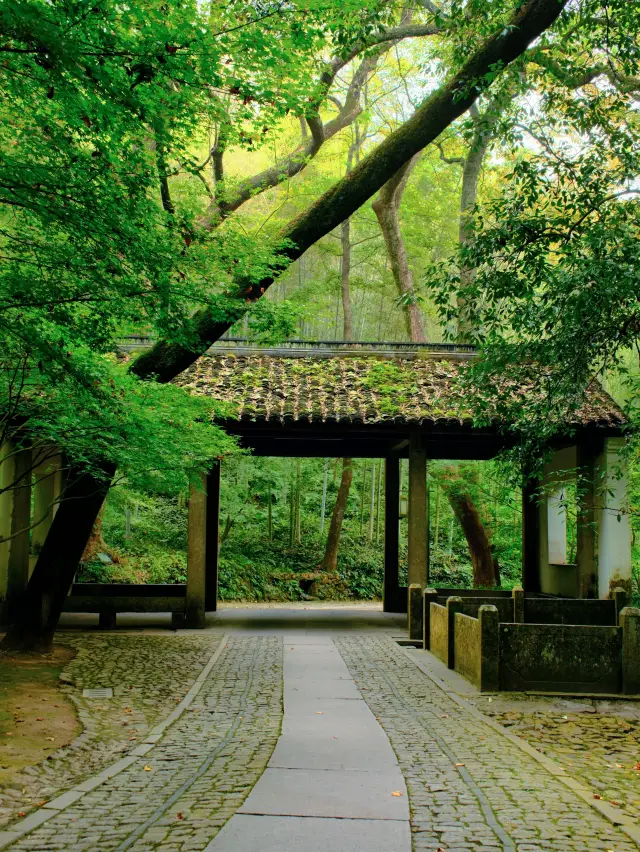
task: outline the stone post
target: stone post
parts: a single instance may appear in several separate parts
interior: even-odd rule
[[[500,626],[498,610],[494,605],[480,605],[478,612],[478,618],[480,626],[480,691],[499,691],[499,632]]]
[[[385,497],[384,520],[384,570],[383,593],[383,612],[397,612],[399,608],[399,538],[400,460],[396,455],[385,459]]]
[[[515,587],[512,591],[513,609],[513,619],[514,623],[525,623],[525,594],[523,589],[519,587]]]
[[[187,582],[186,587],[185,624],[187,628],[203,628],[205,623],[206,569],[206,508],[207,498],[204,490],[205,482],[203,477],[200,491],[191,485],[188,512]]]
[[[428,588],[423,592],[423,650],[430,650],[430,609],[431,603],[437,603],[438,593],[436,589]]]
[[[627,604],[627,593],[624,588],[616,587],[612,593],[612,598],[614,602],[615,614],[615,621],[616,625],[620,625],[620,614],[622,610]]]
[[[408,629],[409,639],[413,641],[423,641],[423,615],[422,588],[418,583],[409,584],[408,591]]]
[[[447,633],[448,641],[447,664],[449,669],[454,669],[455,665],[455,612],[462,612],[463,601],[461,597],[457,596],[452,596],[447,599],[446,607],[447,611]]]
[[[626,607],[621,611],[619,619],[622,632],[622,694],[640,694],[640,608]]]
[[[408,528],[408,585],[417,584],[423,589],[428,586],[428,508],[426,452],[422,438],[415,434],[410,437],[409,460]]]
[[[604,441],[603,452],[596,458],[597,486],[597,499],[595,517],[597,532],[597,548],[598,596],[603,599],[610,597],[611,590],[617,587],[625,588],[630,595],[631,591],[632,563],[631,558],[631,537],[628,490],[627,460],[624,452],[625,438],[609,438]]]
[[[59,495],[57,488],[59,480],[60,456],[48,458],[35,466],[34,470],[33,499],[33,522],[38,524],[32,529],[31,542],[30,574],[32,572],[52,523],[54,515],[54,503]]]
[[[12,537],[9,542],[7,590],[7,602],[10,610],[25,590],[29,579],[29,550],[31,510],[32,453],[30,449],[14,450],[14,467],[12,507],[10,519],[10,533]]]

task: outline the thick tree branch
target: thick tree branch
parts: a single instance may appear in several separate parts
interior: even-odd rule
[[[416,111],[413,116],[358,164],[350,174],[338,182],[308,209],[285,227],[280,235],[291,244],[283,255],[283,260],[292,262],[359,208],[397,172],[400,167],[433,141],[456,119],[465,112],[488,87],[495,69],[506,66],[522,54],[533,40],[552,25],[569,0],[528,0],[517,8],[508,23],[476,50],[459,72],[427,98]],[[167,382],[185,370],[217,340],[231,325],[230,320],[220,320],[213,310],[205,309],[194,316],[189,330],[193,343],[189,346],[161,341],[138,358],[131,367],[134,374]],[[272,276],[257,282],[237,281],[239,314],[243,304],[257,300],[274,281]]]

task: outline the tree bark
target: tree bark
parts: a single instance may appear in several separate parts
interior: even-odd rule
[[[472,238],[471,218],[477,202],[479,182],[483,164],[499,116],[497,100],[493,100],[481,117],[475,104],[469,109],[477,128],[471,143],[469,151],[464,161],[459,222],[459,245],[463,247],[469,244]],[[460,293],[457,298],[457,307],[458,317],[456,339],[460,343],[470,342],[476,323],[475,306],[469,303]],[[470,267],[463,267],[460,271],[461,287],[467,287],[473,282],[475,271]]]
[[[353,316],[349,284],[351,267],[350,219],[346,219],[341,225],[341,240],[342,248],[341,271],[341,294],[343,310],[343,337],[344,341],[353,339]]]
[[[478,512],[469,494],[452,489],[446,493],[455,515],[463,530],[468,544],[473,568],[473,579],[474,587],[489,587],[499,584],[499,577],[496,583],[496,575],[495,564],[490,543]]]
[[[403,165],[398,171],[382,188],[372,206],[378,220],[384,239],[395,283],[399,294],[403,299],[402,307],[410,340],[414,342],[426,342],[423,319],[419,306],[415,300],[415,292],[413,276],[408,260],[406,249],[399,222],[399,211],[402,198],[409,177],[421,155],[417,153],[411,160]]]
[[[107,480],[99,480],[87,473],[70,470],[64,500],[60,503],[24,594],[18,606],[14,622],[10,627],[1,645],[2,650],[34,650],[46,652],[50,650],[57,623],[84,549],[93,529],[96,518],[104,502],[114,470],[109,468]]]
[[[337,497],[331,519],[324,556],[318,568],[333,572],[337,571],[337,563],[342,526],[352,480],[352,459],[343,459],[342,475]]]
[[[359,208],[395,174],[406,162],[432,142],[457,118],[465,112],[488,87],[496,69],[506,66],[523,53],[530,43],[553,24],[569,0],[528,0],[518,6],[509,21],[475,51],[461,69],[422,103],[411,118],[391,134],[348,175],[339,181],[318,200],[283,229],[279,237],[289,241],[289,246],[281,254],[283,262],[290,263],[297,259],[312,245],[339,225]],[[193,342],[190,346],[162,340],[138,357],[132,366],[132,372],[142,378],[155,378],[160,381],[169,381],[186,369],[246,312],[250,303],[259,299],[274,282],[274,276],[267,275],[257,282],[240,278],[236,281],[237,307],[234,311],[228,306],[223,320],[214,305],[196,312],[187,331]]]

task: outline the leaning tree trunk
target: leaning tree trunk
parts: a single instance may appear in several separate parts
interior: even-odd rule
[[[448,490],[444,489],[456,517],[462,528],[469,548],[473,570],[473,587],[491,587],[495,585],[500,586],[500,580],[497,562],[494,558],[490,541],[477,509],[471,497],[468,493],[454,489]]]
[[[333,572],[337,571],[337,564],[341,532],[352,480],[352,460],[345,458],[343,462],[341,480],[336,501],[332,515],[323,559],[318,568]]]
[[[60,503],[24,594],[18,605],[13,623],[10,627],[1,645],[2,651],[31,650],[45,651],[50,650],[57,623],[80,560],[106,496],[114,469],[105,470],[109,477],[104,480],[96,479],[91,474],[71,471],[65,491],[65,499]]]

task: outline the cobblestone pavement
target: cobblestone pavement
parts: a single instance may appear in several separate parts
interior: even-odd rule
[[[100,770],[138,745],[154,723],[168,715],[191,686],[209,658],[219,638],[210,634],[178,636],[120,635],[90,634],[78,635],[58,634],[57,641],[76,650],[77,654],[61,673],[61,689],[75,705],[84,731],[67,746],[59,749],[39,765],[28,767],[14,776],[10,786],[0,789],[0,828],[17,818],[18,812],[29,813],[32,807]],[[82,690],[86,687],[113,687],[113,698],[108,700],[83,699]]]
[[[628,706],[617,707],[615,703],[596,701],[586,703],[576,702],[581,711],[572,713],[571,703],[567,701],[565,709],[527,711],[513,710],[494,714],[485,707],[483,711],[543,753],[563,765],[571,775],[584,781],[605,800],[619,807],[636,821],[640,821],[640,733],[639,704],[636,711]]]
[[[596,851],[631,852],[637,848],[626,836],[506,738],[467,711],[420,672],[403,651],[387,637],[346,637],[334,639],[364,698],[389,737],[406,780],[410,802],[414,852],[425,850],[516,850],[520,852],[587,852]]]
[[[242,803],[266,766],[280,731],[282,708],[282,640],[278,637],[236,637],[231,638],[193,703],[148,754],[11,846],[11,850],[64,850],[100,852],[131,850],[135,852],[189,852],[202,849]]]

